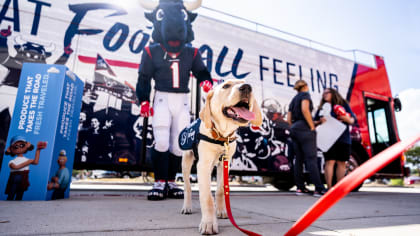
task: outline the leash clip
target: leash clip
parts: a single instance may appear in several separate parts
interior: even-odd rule
[[[228,160],[229,150],[229,145],[230,137],[227,138],[227,141],[224,142],[225,151],[224,154],[222,154],[221,158],[223,161]]]
[[[226,161],[228,160],[229,148],[229,140],[230,142],[229,138],[230,139],[228,136],[227,142],[226,140],[223,144],[225,148],[225,150],[223,154],[219,157],[219,161]]]

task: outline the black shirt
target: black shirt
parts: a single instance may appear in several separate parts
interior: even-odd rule
[[[303,100],[309,100],[309,108],[312,113],[313,107],[313,106],[311,98],[309,93],[307,92],[299,92],[292,100],[289,106],[289,110],[287,111],[291,112],[292,116],[292,123],[296,123],[298,121],[303,121],[309,126],[306,121],[303,115],[301,108],[301,104]]]

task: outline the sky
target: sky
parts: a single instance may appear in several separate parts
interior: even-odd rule
[[[326,0],[246,0],[203,0],[202,6],[220,11],[290,33],[345,50],[356,49],[373,53],[384,57],[385,63],[390,81],[392,94],[399,97],[402,103],[402,111],[396,114],[400,138],[405,139],[420,133],[420,96],[420,1],[414,0],[356,0],[348,1]]]

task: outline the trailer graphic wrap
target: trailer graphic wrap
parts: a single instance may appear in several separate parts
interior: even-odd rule
[[[238,131],[239,137],[237,143],[237,151],[232,160],[231,166],[232,170],[261,171],[274,171],[272,172],[290,171],[289,161],[287,157],[288,145],[288,126],[286,122],[282,121],[274,121],[269,119],[265,113],[263,120],[263,125],[258,128],[254,127],[242,128]]]
[[[26,1],[20,0],[5,0],[0,6],[0,122],[0,149],[4,149],[9,124],[14,105],[22,62],[33,62],[53,64],[64,64],[80,77],[85,83],[75,161],[75,168],[142,168],[140,164],[142,119],[139,115],[139,106],[135,93],[138,67],[143,49],[151,40],[152,25],[142,17],[144,10],[138,5],[124,7],[120,5],[101,0]],[[337,89],[343,96],[347,95],[354,65],[352,61],[270,36],[199,15],[193,24],[196,34],[193,46],[199,48],[204,62],[215,81],[233,78],[245,80],[252,85],[254,93],[264,112],[264,123],[261,128],[251,127],[239,129],[238,150],[232,161],[232,170],[259,171],[289,171],[288,127],[284,119],[289,102],[295,94],[293,86],[296,80],[303,79],[308,82],[315,107],[319,103],[323,89],[330,87]],[[147,143],[149,149],[154,145],[150,125]],[[149,162],[151,152],[147,151],[146,165]]]

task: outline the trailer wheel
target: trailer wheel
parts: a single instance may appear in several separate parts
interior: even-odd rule
[[[270,179],[269,183],[279,190],[282,191],[289,191],[295,184],[292,176],[290,174],[290,176],[286,178],[282,177],[274,177],[270,178]]]

